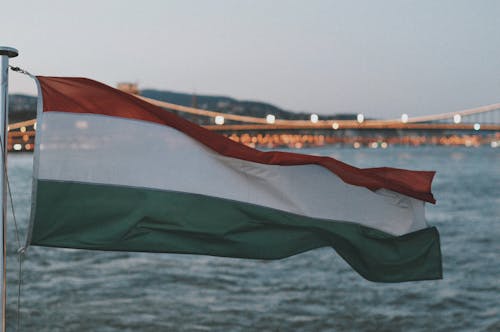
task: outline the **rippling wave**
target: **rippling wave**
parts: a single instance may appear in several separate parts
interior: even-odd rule
[[[28,331],[479,331],[500,331],[500,166],[499,150],[487,148],[392,148],[384,150],[357,150],[332,148],[311,149],[306,152],[331,156],[360,167],[388,166],[424,170],[438,170],[432,190],[439,203],[427,206],[427,218],[430,224],[438,226],[441,236],[445,279],[438,281],[411,282],[399,284],[377,284],[362,279],[331,248],[322,248],[277,261],[248,260],[187,255],[107,252],[31,247],[23,264],[23,281],[21,311],[21,331]],[[9,161],[10,180],[13,192],[16,213],[24,242],[29,215],[32,164],[31,155],[13,155]],[[15,331],[17,288],[17,248],[13,223],[10,217],[8,228],[8,289],[7,322],[9,330]]]

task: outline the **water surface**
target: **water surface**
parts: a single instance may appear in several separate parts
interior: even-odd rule
[[[24,261],[21,312],[21,331],[352,331],[500,331],[500,150],[491,148],[401,147],[382,150],[327,147],[305,150],[299,152],[331,156],[359,167],[389,166],[421,170],[437,170],[433,191],[438,202],[426,207],[428,223],[438,226],[441,236],[445,279],[438,281],[411,282],[399,284],[380,284],[366,281],[355,272],[330,248],[322,248],[278,261],[266,261],[169,254],[107,252],[31,247]],[[16,213],[23,242],[26,234],[30,204],[32,161],[29,153],[10,156],[9,169]],[[17,291],[17,247],[12,217],[8,225],[8,294],[7,317],[10,332],[15,330]]]

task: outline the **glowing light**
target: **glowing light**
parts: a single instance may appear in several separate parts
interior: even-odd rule
[[[404,113],[401,115],[401,121],[402,123],[406,123],[408,122],[408,118],[409,118],[408,114]]]
[[[215,117],[215,124],[218,125],[223,125],[225,120],[223,116],[218,115],[218,116]]]
[[[389,145],[385,142],[383,142],[380,144],[381,148],[386,149],[388,146]]]
[[[359,123],[363,123],[364,119],[364,115],[362,113],[358,113],[360,114],[357,114],[357,122]]]
[[[354,142],[353,146],[356,150],[357,149],[361,147],[361,144],[358,142]]]
[[[475,123],[473,126],[474,130],[478,131],[479,129],[480,131],[481,125],[479,123]]]
[[[317,123],[319,119],[318,115],[316,114],[311,114],[310,119],[311,122],[313,123]]]
[[[20,126],[20,131],[24,133],[25,131],[26,133],[26,127],[22,126],[21,128]]]
[[[37,124],[38,123],[34,123],[33,127],[34,129],[35,130],[36,130]]]
[[[455,124],[457,124],[461,122],[461,116],[460,114],[456,114],[453,116],[453,120]]]
[[[497,148],[498,146],[498,142],[496,141],[492,141],[490,144],[492,148]]]
[[[83,120],[79,120],[81,121],[76,121],[75,123],[75,127],[79,129],[87,129],[88,127],[88,122]]]
[[[22,149],[22,145],[20,144],[14,144],[13,147],[14,150],[19,151]]]
[[[30,145],[29,143],[25,145],[25,149],[27,150],[31,150],[31,143]]]
[[[378,143],[376,142],[372,142],[370,145],[370,147],[374,149],[377,148],[378,148]]]
[[[339,123],[335,122],[332,124],[332,128],[335,130],[339,129]]]
[[[269,113],[266,117],[266,122],[269,124],[274,124],[276,119],[274,115],[270,114]]]

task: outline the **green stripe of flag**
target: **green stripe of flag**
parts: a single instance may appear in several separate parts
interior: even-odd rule
[[[195,194],[117,186],[37,180],[37,203],[31,241],[32,245],[102,250],[183,253],[261,259],[279,259],[320,247],[331,246],[357,271],[366,278],[373,281],[392,282],[442,278],[440,245],[437,229],[432,227],[401,236],[394,236],[353,223],[316,219],[256,205],[241,202]]]

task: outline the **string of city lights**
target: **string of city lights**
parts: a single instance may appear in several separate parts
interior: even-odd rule
[[[492,123],[483,124],[478,122],[466,123],[464,117],[495,111],[500,112],[500,103],[459,111],[426,116],[414,117],[410,118],[407,114],[402,114],[401,119],[375,120],[365,119],[364,114],[356,114],[356,120],[321,120],[317,114],[311,114],[309,120],[295,120],[277,119],[275,115],[269,114],[264,118],[232,114],[201,109],[170,103],[136,95],[137,97],[154,105],[179,112],[214,118],[215,125],[205,125],[206,129],[215,130],[261,130],[284,129],[393,129],[401,128],[410,129],[445,129],[468,130],[500,130],[500,124]],[[8,131],[18,130],[25,135],[33,135],[36,128],[36,119],[32,119],[15,123],[9,124]],[[225,124],[226,120],[236,121],[244,124]],[[431,123],[431,121],[450,120],[450,123]],[[33,126],[33,130],[25,133],[26,128]]]
[[[357,114],[356,120],[320,120],[317,114],[310,114],[310,120],[293,120],[277,119],[275,115],[269,114],[264,118],[238,115],[212,111],[174,104],[140,96],[136,97],[160,107],[181,112],[210,117],[214,118],[215,125],[207,125],[206,128],[213,130],[238,130],[281,129],[329,129],[354,128],[377,129],[394,129],[403,127],[407,129],[435,129],[482,130],[500,130],[500,125],[495,124],[467,123],[463,123],[463,117],[499,110],[500,112],[500,103],[483,106],[476,108],[453,112],[410,118],[407,113],[402,114],[400,119],[378,120],[366,120],[364,114]],[[248,124],[225,124],[225,120],[232,120]],[[443,123],[428,123],[439,120],[449,120],[453,122],[449,124]],[[254,125],[248,125],[249,122]]]

